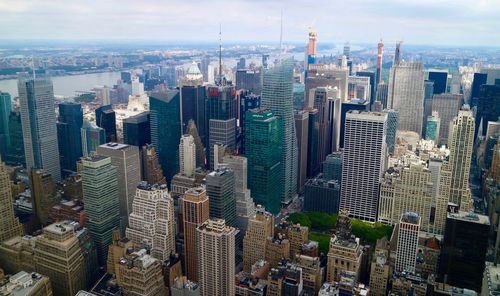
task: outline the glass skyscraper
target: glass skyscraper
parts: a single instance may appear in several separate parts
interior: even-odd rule
[[[11,98],[10,94],[4,92],[0,92],[0,156],[4,159],[6,158],[10,144],[9,127],[8,123],[10,114],[12,107]]]
[[[26,165],[28,172],[32,168],[44,169],[48,173],[52,175],[55,182],[61,180],[56,120],[54,105],[53,82],[48,78],[21,78],[18,82],[19,99],[26,161]]]
[[[156,147],[160,164],[169,185],[173,177],[178,171],[179,167],[178,160],[178,149],[182,132],[180,113],[180,98],[179,91],[175,90],[166,90],[168,91],[152,93],[150,97],[151,143]]]
[[[71,172],[76,172],[76,163],[82,155],[82,147],[81,130],[83,123],[83,112],[80,104],[71,102],[63,102],[59,104],[59,119],[57,123],[57,131],[59,148],[60,158],[60,165],[64,175]]]
[[[124,143],[127,144],[136,146],[141,147],[147,144],[151,144],[150,123],[150,112],[146,111],[130,117],[123,120],[123,131]]]
[[[251,191],[252,196],[256,204],[261,204],[269,211],[276,214],[280,211],[281,203],[280,195],[282,191],[282,148],[283,142],[281,130],[281,119],[268,109],[254,109],[246,112],[246,156],[248,160],[248,186]]]
[[[283,202],[289,202],[295,195],[297,191],[297,171],[298,165],[297,160],[298,156],[293,109],[293,59],[289,58],[278,62],[273,68],[265,70],[263,78],[263,86],[261,102],[261,107],[272,110],[275,115],[281,118],[280,128],[283,132],[282,159],[282,175],[281,179],[283,184],[281,196]]]
[[[107,105],[100,107],[95,110],[96,116],[96,125],[104,129],[106,137],[106,142],[117,142],[116,121],[116,116],[115,112],[112,108],[112,105]]]

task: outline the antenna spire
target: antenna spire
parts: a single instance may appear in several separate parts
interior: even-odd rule
[[[34,60],[34,56],[32,54],[32,67],[33,79],[37,78],[36,77],[35,66]]]
[[[222,83],[222,46],[221,29],[221,25],[220,23],[219,38],[219,79],[221,85]]]
[[[279,59],[281,60],[282,49],[282,45],[283,29],[283,10],[281,7],[280,16],[280,32],[279,55]]]

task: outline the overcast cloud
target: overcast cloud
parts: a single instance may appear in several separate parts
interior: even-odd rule
[[[220,22],[222,24],[224,41],[277,42],[279,38],[280,10],[283,9],[284,21],[284,40],[289,42],[306,41],[308,28],[312,26],[318,33],[318,42],[377,42],[381,36],[387,43],[402,39],[410,44],[481,45],[500,46],[500,0],[319,0],[315,1],[295,0],[282,1],[274,0],[139,0],[0,0],[0,39],[55,39],[68,40],[89,39],[183,41],[217,41]]]

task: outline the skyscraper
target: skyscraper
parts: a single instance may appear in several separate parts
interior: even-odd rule
[[[267,70],[264,74],[261,104],[262,108],[270,109],[277,116],[281,118],[280,128],[283,132],[282,159],[282,167],[281,182],[283,186],[281,196],[282,202],[289,202],[295,195],[297,191],[297,155],[297,141],[295,133],[294,117],[293,112],[293,59],[287,59],[278,62],[273,68]]]
[[[397,228],[398,236],[396,254],[395,270],[398,272],[407,272],[414,273],[417,259],[418,247],[418,242],[420,227],[421,217],[417,214],[413,212],[407,212],[402,214]]]
[[[128,218],[132,210],[132,203],[135,196],[135,191],[137,186],[141,180],[141,168],[140,155],[138,147],[124,144],[114,143],[107,143],[97,147],[97,154],[111,158],[111,164],[117,169],[117,174],[120,208],[120,220],[122,232],[128,223]]]
[[[188,125],[186,133],[187,134],[191,135],[193,137],[196,150],[196,167],[204,168],[205,167],[206,155],[204,145],[198,132],[198,130],[194,121],[190,120],[188,123]]]
[[[83,125],[81,129],[82,149],[82,153],[85,157],[90,155],[91,153],[96,151],[98,146],[102,145],[102,144],[106,143],[106,135],[104,129],[99,127],[93,122],[88,121],[84,119]]]
[[[396,134],[398,126],[399,120],[399,112],[391,109],[384,109],[384,111],[383,112],[387,114],[388,119],[387,120],[387,130],[386,141],[388,152],[388,153],[392,155],[393,154],[395,150],[396,140]]]
[[[43,170],[35,169],[31,169],[29,177],[30,181],[30,186],[34,208],[34,213],[37,219],[37,222],[41,224],[42,226],[48,224],[50,216],[49,215],[50,209],[60,201],[60,196],[57,191],[55,182],[50,174]]]
[[[243,261],[244,265],[243,267],[244,271],[249,272],[251,271],[253,265],[259,260],[265,259],[266,249],[266,241],[268,237],[274,237],[274,216],[270,213],[265,211],[265,207],[258,206],[254,215],[249,220],[247,231],[243,240]]]
[[[443,94],[447,92],[448,72],[448,70],[437,70],[433,69],[428,71],[428,80],[432,81],[434,82],[433,93],[434,94]]]
[[[23,137],[21,116],[19,110],[15,110],[10,113],[8,117],[9,139],[10,139],[8,153],[5,159],[4,159],[6,163],[17,165],[25,165],[26,161],[25,160],[24,141]]]
[[[63,175],[66,175],[72,172],[76,172],[76,163],[82,155],[82,145],[81,130],[83,123],[83,112],[80,104],[71,102],[61,102],[59,105],[59,116],[57,124],[58,142],[59,146],[60,162]]]
[[[356,76],[365,77],[369,77],[369,85],[370,83],[369,92],[370,96],[369,94],[370,105],[374,103],[376,100],[376,88],[377,84],[375,84],[376,76],[375,78],[376,75],[377,74],[372,71],[358,71],[356,74]]]
[[[396,62],[391,69],[389,81],[388,101],[387,108],[395,110],[399,112],[400,118],[398,126],[398,130],[414,131],[420,135],[422,132],[424,99],[424,76],[423,65],[420,63],[410,63],[402,62],[398,64]]]
[[[182,208],[183,225],[184,235],[184,245],[185,269],[188,279],[198,282],[198,271],[199,267],[198,258],[201,254],[197,250],[197,227],[209,219],[209,201],[205,189],[201,187],[198,187],[187,190],[181,200]]]
[[[235,237],[238,230],[233,227],[227,226],[224,220],[220,219],[213,220],[209,219],[196,229],[196,241],[198,257],[198,278],[201,292],[201,296],[222,295],[235,295],[235,290],[234,278],[235,272]]]
[[[137,146],[140,148],[147,144],[151,144],[150,121],[150,112],[146,111],[136,115],[123,119],[123,143],[126,144]]]
[[[476,122],[475,135],[477,136],[481,121],[483,127],[481,135],[486,136],[486,128],[488,124],[488,121],[496,121],[500,116],[500,84],[495,85],[482,85],[479,92],[477,109]]]
[[[428,140],[433,140],[437,145],[440,135],[440,120],[439,113],[437,112],[433,112],[432,115],[427,117],[426,129],[425,134],[425,139]]]
[[[83,199],[85,206],[85,210],[89,219],[87,224],[90,234],[96,245],[98,257],[98,261],[101,267],[105,265],[109,246],[112,240],[112,231],[120,226],[120,210],[118,184],[118,175],[116,167],[111,164],[111,158],[98,155],[95,155],[82,159],[83,169],[81,173],[82,177]]]
[[[190,120],[193,120],[199,132],[199,135],[205,147],[208,143],[206,138],[208,133],[205,109],[206,99],[206,89],[203,83],[203,75],[196,64],[194,62],[189,68],[184,79],[180,80],[181,112],[182,132],[186,132]]]
[[[142,147],[142,159],[141,163],[142,167],[142,180],[147,182],[149,184],[166,184],[166,180],[163,174],[163,171],[159,163],[159,162],[155,147],[151,145],[146,145]]]
[[[262,71],[255,69],[238,69],[235,74],[236,78],[235,85],[236,89],[239,90],[243,89],[260,96],[262,89]]]
[[[319,113],[317,109],[309,109],[308,137],[307,160],[307,178],[313,178],[318,174],[320,170],[318,154],[319,134],[319,128],[318,113]]]
[[[206,176],[206,190],[209,198],[210,218],[215,219],[222,219],[226,221],[226,224],[235,227],[236,225],[236,211],[235,180],[234,172],[224,165],[220,165],[217,169]]]
[[[453,119],[458,113],[463,102],[463,95],[457,94],[441,94],[437,95],[433,95],[432,102],[432,112],[437,112],[440,119],[439,136],[438,140],[435,144],[442,145],[446,144],[448,140],[450,124]]]
[[[268,109],[254,109],[247,112],[246,117],[246,155],[248,159],[248,184],[255,202],[264,206],[269,211],[273,213],[278,213],[281,207],[282,179],[282,163],[283,159],[281,154],[283,153],[282,147],[281,119]]]
[[[298,149],[298,167],[297,174],[298,172],[297,180],[297,184],[298,192],[302,193],[304,189],[304,185],[306,181],[307,173],[307,150],[308,146],[309,116],[309,112],[307,111],[301,110],[294,113],[296,134]]]
[[[54,98],[52,81],[47,78],[38,78],[34,79],[22,78],[18,80],[18,87],[20,107],[26,163],[28,172],[32,168],[43,169],[52,175],[53,179],[58,182],[61,178],[56,121],[54,106]]]
[[[126,237],[132,241],[136,247],[149,249],[152,256],[162,262],[168,259],[171,254],[175,253],[175,228],[174,203],[168,192],[166,185],[153,185],[143,182],[137,186],[136,194],[132,206],[132,211],[129,217],[129,226],[126,230]]]
[[[401,46],[402,45],[402,41],[400,41],[396,43],[395,55],[394,56],[393,66],[397,66],[398,65],[402,62],[403,58]]]
[[[12,200],[11,186],[10,181],[9,174],[6,169],[5,166],[0,157],[0,243],[15,236],[19,236],[23,234],[23,228],[18,219],[15,215]]]
[[[0,156],[5,160],[10,146],[9,123],[9,116],[12,110],[12,106],[11,97],[9,93],[1,92],[0,90]]]
[[[189,177],[193,176],[196,166],[196,148],[194,142],[194,138],[190,135],[183,135],[180,140],[179,149],[180,167],[179,171],[180,173]]]
[[[117,142],[116,121],[116,112],[112,109],[112,105],[105,105],[100,107],[95,110],[96,122],[97,126],[103,128],[105,132],[106,138],[106,142]]]
[[[220,146],[224,146],[227,151],[234,151],[236,147],[236,119],[234,118],[225,120],[219,119],[209,119],[209,139],[210,155],[209,157],[210,169],[215,169],[216,167],[215,154],[214,156],[215,150],[214,146],[218,145]]]
[[[179,167],[178,162],[178,153],[179,141],[182,134],[182,130],[180,114],[180,100],[179,91],[175,90],[167,90],[169,91],[153,93],[150,96],[151,130],[151,139],[152,145],[156,148],[161,166],[168,183],[170,183],[173,177],[177,172]]]
[[[383,57],[383,52],[384,44],[382,40],[383,39],[381,39],[377,46],[378,50],[377,57],[376,76],[376,85],[378,86],[381,82],[382,63]]]
[[[471,195],[469,187],[469,180],[472,157],[474,138],[474,118],[472,112],[468,110],[461,110],[453,120],[451,125],[451,129],[449,133],[448,145],[450,149],[449,163],[450,163],[452,170],[452,176],[450,190],[450,201],[458,205],[462,211],[467,211],[471,210]]]
[[[379,191],[379,182],[385,165],[386,149],[386,136],[387,114],[376,112],[367,112],[351,111],[346,115],[345,132],[345,142],[343,159],[340,208],[342,210],[348,210],[351,216],[365,221],[376,222]]]

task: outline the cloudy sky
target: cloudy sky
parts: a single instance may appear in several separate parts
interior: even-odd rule
[[[109,40],[216,41],[218,37],[219,22],[222,24],[224,41],[273,42],[279,40],[280,10],[283,8],[284,40],[289,42],[306,41],[308,28],[312,26],[318,33],[318,42],[377,42],[381,36],[387,43],[402,39],[408,44],[475,45],[500,46],[500,0],[291,0],[84,0],[0,0],[0,39],[53,39],[68,40],[91,39]]]

